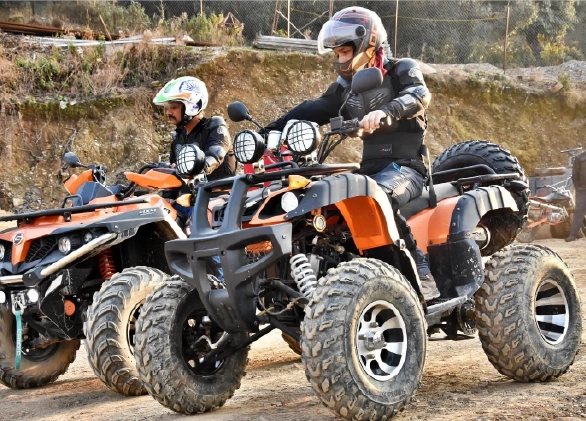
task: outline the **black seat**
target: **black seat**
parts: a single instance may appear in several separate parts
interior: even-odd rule
[[[400,210],[401,215],[406,219],[422,211],[430,206],[429,199],[429,190],[425,189],[420,196],[410,201],[401,207]],[[434,187],[438,202],[446,198],[457,196],[459,193],[457,188],[452,183],[442,183],[434,186]]]

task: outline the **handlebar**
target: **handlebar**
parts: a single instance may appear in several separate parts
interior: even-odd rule
[[[572,155],[573,154],[577,152],[582,150],[583,149],[581,144],[580,143],[578,147],[564,150],[561,150],[560,153],[568,153]]]

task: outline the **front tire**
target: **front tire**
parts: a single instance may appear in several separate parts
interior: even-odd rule
[[[15,368],[16,347],[15,340],[15,316],[6,306],[0,305],[0,383],[12,389],[27,389],[45,386],[55,381],[58,377],[66,372],[69,366],[75,359],[76,353],[80,345],[80,340],[72,340],[56,343],[40,349],[27,351],[23,349],[20,370]]]
[[[320,279],[318,286],[305,310],[301,340],[303,361],[307,378],[323,403],[337,415],[348,420],[361,419],[383,419],[390,418],[405,407],[419,386],[423,371],[426,353],[426,324],[421,306],[414,290],[405,278],[393,267],[377,260],[360,258],[345,262],[327,272],[326,276]]]
[[[207,313],[196,290],[177,276],[157,286],[147,299],[137,323],[137,329],[135,354],[140,377],[151,396],[164,406],[176,412],[187,414],[204,413],[221,406],[229,399],[240,386],[240,382],[245,373],[247,361],[248,347],[238,351],[212,367],[202,368],[197,361],[210,350],[201,348],[206,346],[206,341],[200,341],[203,337],[202,333],[208,335],[208,339],[216,343],[223,333],[218,326],[207,320]],[[235,343],[242,342],[247,338],[247,334],[243,332],[231,336]],[[197,355],[193,355],[193,349],[199,341]],[[207,332],[204,323],[210,326]]]
[[[88,356],[88,361],[94,372],[108,388],[118,393],[128,396],[135,396],[145,394],[146,390],[139,378],[134,357],[135,329],[136,320],[147,297],[157,284],[161,284],[168,275],[157,269],[142,267],[125,269],[122,273],[115,274],[111,279],[103,283],[99,292],[94,293],[93,303],[88,309],[87,320],[84,324],[84,332],[86,336],[85,346]]]
[[[485,269],[485,282],[476,294],[476,314],[479,337],[488,359],[501,374],[518,381],[546,381],[560,376],[567,371],[574,361],[580,343],[581,331],[581,307],[579,295],[573,278],[568,268],[558,255],[546,247],[535,245],[513,245],[495,254],[487,263]]]

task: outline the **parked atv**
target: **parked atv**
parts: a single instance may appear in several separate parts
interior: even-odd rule
[[[449,147],[434,163],[435,175],[426,192],[399,210],[407,217],[419,245],[427,255],[442,298],[425,303],[414,262],[397,230],[393,209],[386,194],[371,178],[350,172],[359,168],[357,164],[323,165],[324,160],[338,143],[361,129],[357,120],[345,121],[340,117],[333,119],[321,145],[317,124],[297,120],[285,132],[285,143],[300,167],[247,175],[201,185],[194,209],[195,216],[190,239],[169,241],[164,247],[170,268],[178,276],[158,285],[149,295],[137,322],[135,355],[140,376],[150,394],[165,407],[186,414],[206,412],[223,405],[239,386],[245,370],[249,345],[275,328],[300,341],[306,376],[322,402],[338,416],[347,419],[385,420],[403,409],[419,387],[425,363],[427,335],[438,329],[471,334],[476,328],[488,358],[499,372],[518,381],[544,381],[562,375],[574,361],[581,335],[580,299],[572,276],[560,257],[543,246],[509,246],[526,217],[528,192],[520,165],[508,151],[486,141],[471,141]],[[257,163],[266,147],[262,136],[246,129],[235,136],[234,152],[241,163]],[[351,83],[353,93],[369,90],[383,81],[379,70],[369,69],[358,72]],[[212,189],[223,186],[232,188],[229,200],[215,209],[211,224],[205,217]],[[219,282],[206,270],[211,256],[219,255],[226,283]],[[252,120],[244,106],[235,102],[228,110],[233,121]],[[251,194],[249,189],[272,182],[260,194]],[[268,147],[278,154],[280,142],[273,142]],[[493,255],[485,266],[481,257]]]
[[[552,238],[564,238],[568,236],[573,219],[575,204],[573,193],[568,188],[571,183],[571,177],[569,177],[556,184],[545,186],[553,192],[543,197],[532,196],[530,199],[530,204],[527,221],[517,236],[518,242],[528,243],[533,241],[536,237],[538,230],[543,226],[548,224],[551,228]]]
[[[64,184],[69,193],[60,208],[5,216],[0,221],[17,221],[17,227],[2,231],[0,237],[0,383],[12,388],[29,388],[43,386],[56,380],[73,361],[81,340],[85,337],[90,365],[103,382],[114,391],[128,395],[142,394],[144,390],[136,372],[133,353],[135,322],[146,296],[170,272],[163,254],[164,241],[186,237],[178,223],[175,209],[159,195],[138,188],[175,190],[185,187],[185,182],[173,168],[164,168],[159,164],[150,164],[141,168],[138,173],[124,173],[131,182],[128,186],[118,185],[106,186],[106,168],[99,165],[90,165],[78,176],[73,174]],[[83,166],[74,154],[66,153],[64,160],[71,167]]]

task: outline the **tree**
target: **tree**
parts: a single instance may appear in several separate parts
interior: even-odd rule
[[[519,28],[519,32],[524,34],[527,43],[530,47],[536,59],[540,58],[542,50],[542,41],[548,41],[552,42],[560,41],[565,35],[568,30],[571,29],[576,21],[576,0],[565,1],[545,0],[535,1],[535,12],[527,23]]]

